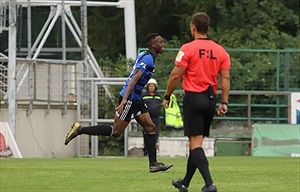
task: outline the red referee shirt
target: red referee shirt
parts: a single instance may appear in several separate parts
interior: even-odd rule
[[[211,83],[214,88],[214,92],[215,94],[218,88],[218,83],[217,78],[218,74],[221,69],[230,69],[230,58],[228,54],[223,47],[211,40],[207,39],[197,39],[183,45],[180,49],[175,60],[175,65],[177,66],[186,68],[183,78],[182,84],[184,91],[195,92],[202,92],[206,90]]]

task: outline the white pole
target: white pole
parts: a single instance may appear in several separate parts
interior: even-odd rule
[[[120,0],[120,2],[122,2],[124,6],[124,14],[125,30],[125,34],[126,52],[126,58],[129,59],[135,59],[137,53],[136,42],[136,32],[135,13],[135,5],[134,0]]]
[[[82,59],[84,63],[84,66],[87,66],[87,39],[88,41],[87,37],[88,33],[87,32],[87,1],[85,0],[81,0],[81,9],[80,7],[81,15],[81,30],[82,48]],[[87,77],[88,77],[88,73],[87,69],[84,69],[84,76]]]
[[[126,58],[134,60],[135,59],[137,54],[136,36],[136,32],[135,13],[135,5],[134,0],[120,0],[124,7],[124,14],[125,32],[126,54]],[[128,126],[125,130],[124,139],[124,156],[127,157],[128,155]],[[131,71],[129,63],[127,66],[127,71]]]
[[[30,58],[31,58],[32,53],[31,49],[32,47],[31,42],[32,44],[31,24],[31,9],[30,0],[27,0],[27,6],[28,4],[27,11],[27,34],[28,32],[27,36],[28,40],[27,41],[28,53],[27,57]]]
[[[17,31],[16,24],[17,26],[16,17],[16,1],[14,0],[10,0],[9,3],[9,46],[8,44],[9,49],[8,68],[8,101],[9,107],[8,105],[9,117],[9,126],[14,137],[15,137],[16,111],[16,29]]]

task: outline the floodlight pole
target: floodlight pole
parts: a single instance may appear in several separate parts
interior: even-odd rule
[[[136,32],[135,13],[135,1],[133,0],[120,0],[124,9],[124,15],[125,31],[125,35],[126,55],[126,60],[130,59],[134,60],[136,57],[137,52],[136,43]],[[124,156],[128,158],[128,135],[129,135],[128,131],[129,127],[128,126],[125,130],[124,135]],[[130,63],[127,63],[127,71],[131,71],[132,67]]]
[[[135,4],[134,0],[120,0],[124,9],[124,17],[125,29],[125,33],[126,53],[126,58],[129,59],[135,59],[137,53],[136,44],[136,32],[135,13]],[[129,65],[127,65],[127,70],[130,71],[131,71],[131,66]]]
[[[10,0],[9,3],[9,41],[8,45],[9,49],[8,68],[8,88],[7,92],[8,96],[8,106],[9,118],[8,116],[9,122],[9,126],[13,135],[15,136],[16,115],[16,36],[16,28],[17,24],[16,19],[16,0]]]

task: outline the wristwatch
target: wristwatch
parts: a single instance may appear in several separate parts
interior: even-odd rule
[[[225,101],[221,101],[222,106],[224,103],[224,105],[228,105],[229,103]]]
[[[166,100],[170,100],[170,95],[165,95],[164,98]]]

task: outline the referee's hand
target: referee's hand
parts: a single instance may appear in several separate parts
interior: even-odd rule
[[[169,108],[169,106],[170,100],[165,100],[165,98],[163,102],[163,106],[165,109]]]
[[[221,104],[220,104],[217,110],[217,114],[220,116],[224,116],[227,112],[227,105]]]

